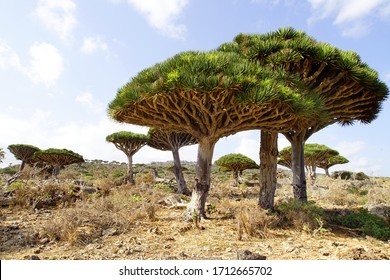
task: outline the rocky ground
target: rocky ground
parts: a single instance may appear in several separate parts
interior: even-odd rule
[[[145,201],[141,204],[134,204],[134,211],[128,206],[118,209],[119,198],[115,198],[116,205],[107,206],[106,200],[104,211],[98,209],[92,214],[80,203],[69,206],[60,206],[37,209],[15,206],[0,207],[0,259],[58,259],[85,260],[97,259],[101,260],[136,259],[140,260],[157,259],[219,259],[228,260],[237,259],[237,252],[248,250],[272,260],[286,260],[290,259],[309,260],[390,260],[390,243],[368,236],[364,236],[359,229],[353,229],[330,224],[309,229],[304,226],[290,228],[269,226],[263,227],[259,234],[251,234],[248,230],[240,228],[237,212],[230,213],[231,209],[256,201],[256,187],[236,189],[225,186],[215,186],[215,192],[210,193],[210,219],[199,223],[183,221],[181,214],[184,208],[182,204],[170,205],[161,201],[173,194],[160,195],[157,202]],[[311,188],[309,194],[323,209],[348,208],[361,207],[352,202],[344,201],[331,204],[330,200],[332,188],[337,186],[323,186],[319,188]],[[380,192],[372,192],[372,195],[380,193],[382,202],[389,200],[388,181],[383,180]],[[278,201],[289,195],[290,187],[282,181],[277,192]],[[102,203],[102,197],[86,201],[91,210],[97,202]],[[227,198],[221,198],[219,187],[224,187]],[[136,211],[148,214],[139,214],[138,218],[127,219]],[[368,204],[373,202],[369,192],[364,203]],[[156,204],[152,211],[144,206],[148,204]],[[96,220],[106,218],[112,221],[101,222]],[[329,178],[319,184],[330,184]],[[136,201],[138,197],[133,193],[129,195]],[[359,196],[350,199],[357,200]],[[61,227],[69,229],[64,231]]]

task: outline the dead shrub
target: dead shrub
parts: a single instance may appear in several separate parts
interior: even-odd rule
[[[270,237],[270,229],[276,225],[278,220],[276,216],[271,214],[267,210],[261,209],[256,205],[245,205],[240,208],[236,215],[237,223],[237,239],[240,240],[242,239],[244,233],[252,237],[262,238],[262,239]]]

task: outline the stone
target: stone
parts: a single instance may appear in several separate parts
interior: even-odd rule
[[[257,253],[254,253],[248,250],[241,250],[237,251],[237,259],[240,260],[266,260],[266,256],[261,255]]]

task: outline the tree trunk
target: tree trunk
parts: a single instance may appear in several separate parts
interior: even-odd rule
[[[307,202],[306,179],[304,160],[304,133],[300,133],[287,139],[291,142],[292,152],[292,162],[293,184],[293,191],[295,200],[301,202]]]
[[[231,171],[233,172],[233,187],[239,187],[239,171],[235,170]]]
[[[260,185],[259,206],[264,209],[273,209],[274,205],[274,197],[276,189],[277,158],[278,152],[277,142],[278,138],[278,133],[274,132],[260,131],[260,171]]]
[[[329,177],[330,177],[329,170],[329,168],[324,168],[325,172],[325,175]]]
[[[212,162],[213,153],[215,144],[215,141],[211,141],[208,139],[203,139],[199,141],[197,160],[196,172],[195,185],[192,194],[191,200],[187,207],[187,218],[192,219],[195,215],[198,219],[202,218],[206,218],[205,207],[208,194],[210,187],[210,178]]]
[[[186,183],[182,170],[182,168],[179,153],[179,149],[175,149],[171,152],[173,153],[174,165],[174,171],[176,179],[178,192],[180,194],[190,195],[191,193],[186,184]]]
[[[126,179],[128,184],[134,185],[135,183],[134,179],[133,170],[132,161],[133,163],[132,155],[127,155],[128,160],[128,164],[127,177]]]

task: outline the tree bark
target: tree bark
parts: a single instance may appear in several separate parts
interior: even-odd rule
[[[176,149],[172,150],[174,162],[174,171],[176,179],[178,192],[180,194],[191,195],[191,191],[188,188],[182,170],[182,168],[179,153],[179,149]]]
[[[287,139],[291,142],[292,152],[292,166],[293,180],[293,187],[294,199],[297,201],[307,203],[307,187],[305,170],[304,157],[304,145],[305,141],[304,137],[304,133],[299,133]]]
[[[233,187],[239,187],[239,171],[235,170],[231,171],[233,172]]]
[[[203,139],[199,141],[197,160],[196,172],[195,185],[192,194],[191,200],[187,207],[187,218],[192,219],[195,214],[199,220],[201,218],[206,218],[205,208],[206,202],[210,187],[210,176],[211,172],[212,160],[215,142],[208,139]]]
[[[277,159],[278,151],[277,143],[278,137],[278,133],[274,132],[260,131],[260,185],[259,206],[264,209],[274,209],[274,199],[276,188]]]
[[[128,164],[127,177],[126,179],[128,184],[134,185],[135,183],[134,179],[132,163],[133,163],[132,155],[127,155],[128,160]]]
[[[329,170],[329,168],[324,168],[325,174],[327,177],[330,177]]]

